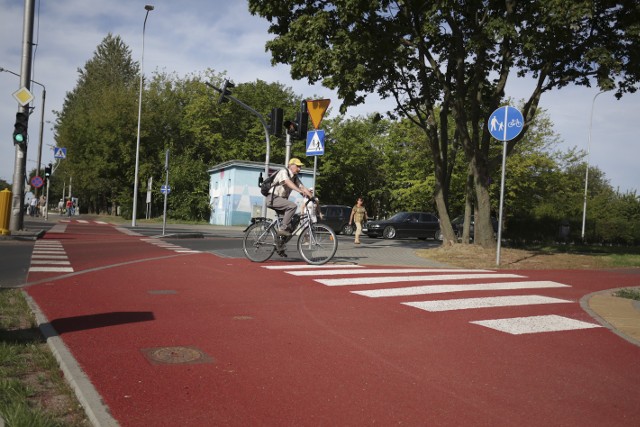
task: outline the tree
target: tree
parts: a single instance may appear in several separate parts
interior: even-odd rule
[[[456,140],[464,149],[469,167],[476,204],[476,241],[486,247],[495,245],[490,219],[490,178],[500,164],[499,157],[490,155],[490,135],[485,126],[490,114],[503,102],[507,80],[514,74],[533,77],[537,84],[522,108],[525,121],[524,133],[508,143],[508,153],[512,152],[536,115],[542,93],[572,84],[589,86],[595,82],[600,88],[617,88],[616,97],[637,90],[640,77],[640,5],[634,0],[610,1],[578,0],[571,2],[552,0],[542,2],[469,0],[447,0],[434,3],[410,0],[385,0],[373,1],[249,0],[249,11],[270,20],[270,32],[276,36],[265,45],[272,55],[272,62],[290,64],[292,78],[318,82],[336,90],[343,101],[342,110],[365,101],[367,94],[376,92],[383,98],[392,97],[396,102],[396,112],[411,121],[423,132],[430,147],[434,177],[434,194],[446,241],[452,242],[454,238],[447,208],[449,159],[452,143],[448,124],[454,123]]]

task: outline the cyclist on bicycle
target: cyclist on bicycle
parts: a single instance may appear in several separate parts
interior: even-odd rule
[[[298,176],[303,164],[298,158],[291,158],[287,167],[280,170],[277,175],[267,197],[267,207],[284,213],[281,228],[277,229],[277,234],[283,236],[291,236],[291,231],[288,229],[291,223],[292,218],[297,208],[296,204],[288,199],[292,191],[296,191],[307,197],[312,198],[313,194],[303,185]]]

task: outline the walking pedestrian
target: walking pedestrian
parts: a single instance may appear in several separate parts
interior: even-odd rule
[[[355,222],[356,227],[354,244],[360,244],[360,236],[362,232],[363,223],[367,221],[368,217],[366,209],[363,204],[363,197],[358,197],[356,204],[352,209],[349,222],[350,225]]]

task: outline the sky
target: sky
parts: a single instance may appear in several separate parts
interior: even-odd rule
[[[119,35],[132,51],[133,60],[139,61],[142,53],[142,34],[146,4],[153,4],[156,8],[149,13],[145,31],[144,72],[164,71],[182,76],[211,68],[217,73],[225,72],[236,84],[261,80],[280,83],[292,88],[295,93],[307,98],[331,100],[331,110],[336,113],[341,103],[335,92],[318,85],[310,85],[304,80],[291,80],[288,65],[271,66],[271,54],[265,51],[265,43],[274,36],[268,34],[268,20],[249,14],[246,0],[108,0],[71,0],[49,1],[36,0],[35,7],[33,80],[46,86],[43,145],[41,168],[53,160],[54,135],[52,129],[55,117],[51,110],[61,110],[67,92],[72,91],[77,82],[78,72],[93,55],[97,47],[108,33]],[[640,93],[627,95],[618,101],[611,92],[603,93],[594,100],[598,88],[568,87],[542,95],[540,106],[547,111],[562,142],[559,149],[575,147],[589,152],[589,163],[603,171],[613,188],[623,192],[640,190],[640,137],[636,126],[640,121]],[[0,72],[0,179],[12,182],[15,158],[12,135],[18,104],[12,95],[19,87],[20,79],[7,72]],[[19,74],[21,69],[24,0],[0,0],[0,67]],[[30,140],[27,155],[27,171],[33,170],[37,164],[42,102],[42,87],[33,83],[35,113],[31,115],[29,128]],[[363,105],[349,109],[346,115],[354,117],[392,109],[392,105],[372,94]],[[528,98],[535,83],[530,79],[512,77],[505,94],[515,100]]]

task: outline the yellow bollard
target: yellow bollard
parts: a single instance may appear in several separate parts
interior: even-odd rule
[[[0,191],[0,235],[9,235],[10,233],[9,227],[10,223],[10,216],[12,196],[12,192],[7,189]]]

